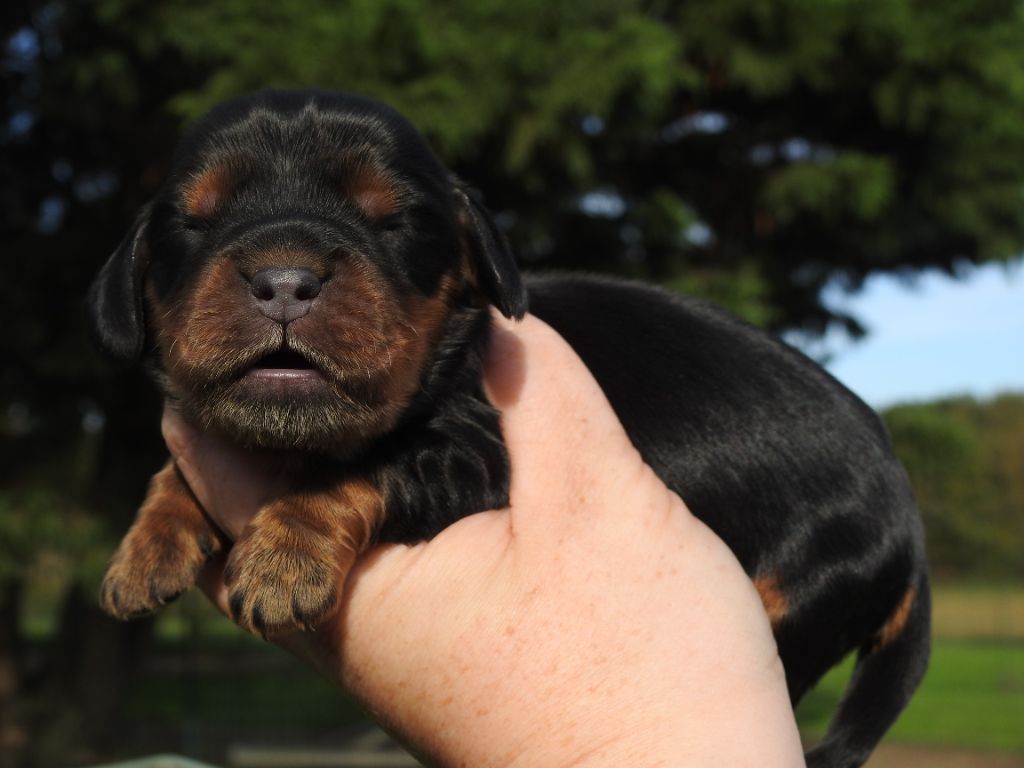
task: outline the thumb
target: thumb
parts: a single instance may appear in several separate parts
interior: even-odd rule
[[[488,396],[501,411],[503,432],[513,464],[511,494],[517,527],[526,515],[540,515],[538,525],[563,527],[574,513],[586,517],[582,524],[592,524],[600,509],[614,509],[616,505],[587,503],[590,498],[603,500],[632,496],[649,485],[665,492],[636,450],[595,379],[570,346],[554,330],[537,318],[529,315],[517,325],[502,319],[496,322],[487,361],[485,383]]]

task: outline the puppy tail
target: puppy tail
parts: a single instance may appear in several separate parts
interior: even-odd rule
[[[852,678],[823,740],[806,754],[808,768],[856,768],[861,766],[906,705],[924,676],[930,654],[931,624],[931,607],[929,578],[923,569],[905,594],[902,600],[870,642],[861,648]]]

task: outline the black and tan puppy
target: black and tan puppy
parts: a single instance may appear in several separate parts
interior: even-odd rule
[[[476,197],[445,169],[412,126],[389,108],[365,98],[319,92],[265,92],[220,106],[183,140],[166,183],[101,272],[89,299],[100,346],[117,359],[147,362],[167,399],[198,427],[278,455],[291,489],[261,510],[231,550],[226,572],[235,619],[260,633],[316,624],[336,606],[337,590],[354,559],[375,542],[425,540],[464,515],[507,505],[509,467],[496,413],[481,392],[481,356],[488,339],[490,305],[515,318],[526,312],[528,294],[502,236]],[[929,649],[929,591],[919,518],[906,479],[877,416],[814,364],[779,342],[711,307],[654,289],[606,279],[548,276],[527,281],[531,311],[555,327],[587,362],[646,461],[732,548],[759,589],[772,622],[794,702],[848,651],[860,653],[856,672],[825,741],[808,756],[813,766],[859,766],[904,706],[924,673]],[[139,515],[110,565],[100,598],[106,611],[123,618],[151,611],[191,586],[203,561],[224,544],[170,463],[155,478]]]

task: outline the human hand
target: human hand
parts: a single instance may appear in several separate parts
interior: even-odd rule
[[[760,600],[733,555],[643,463],[589,372],[561,338],[536,318],[517,325],[498,321],[485,375],[488,395],[503,414],[503,429],[513,465],[510,510],[482,512],[457,522],[428,543],[379,546],[362,558],[348,578],[339,612],[316,631],[277,638],[359,699],[381,722],[427,759],[443,765],[500,766],[631,765],[654,766],[794,766],[804,764],[780,661]],[[205,509],[232,540],[276,487],[263,460],[197,433],[168,412],[163,429],[172,454]],[[203,586],[222,610],[227,607],[220,560],[206,569]]]

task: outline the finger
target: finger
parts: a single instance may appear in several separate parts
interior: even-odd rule
[[[171,408],[165,408],[162,423],[164,439],[181,472],[202,506],[228,536],[233,539],[237,538],[251,518],[268,499],[280,494],[284,484],[279,469],[267,458],[228,444],[209,434],[196,430]]]
[[[519,324],[497,321],[486,363],[485,384],[487,395],[502,412],[502,429],[513,463],[511,495],[518,514],[561,508],[567,514],[589,511],[588,498],[605,499],[626,489],[633,490],[638,482],[648,482],[650,474],[596,381],[579,357],[555,331],[535,317],[528,316]]]
[[[196,497],[207,511],[211,509],[215,496],[205,476],[198,468],[204,465],[200,457],[206,452],[202,444],[203,438],[202,434],[193,428],[175,411],[169,407],[165,406],[161,423],[161,429],[164,441],[176,463]]]
[[[206,595],[211,602],[226,616],[230,617],[228,591],[223,578],[224,569],[230,552],[230,547],[217,553],[208,558],[197,577],[197,585]]]

